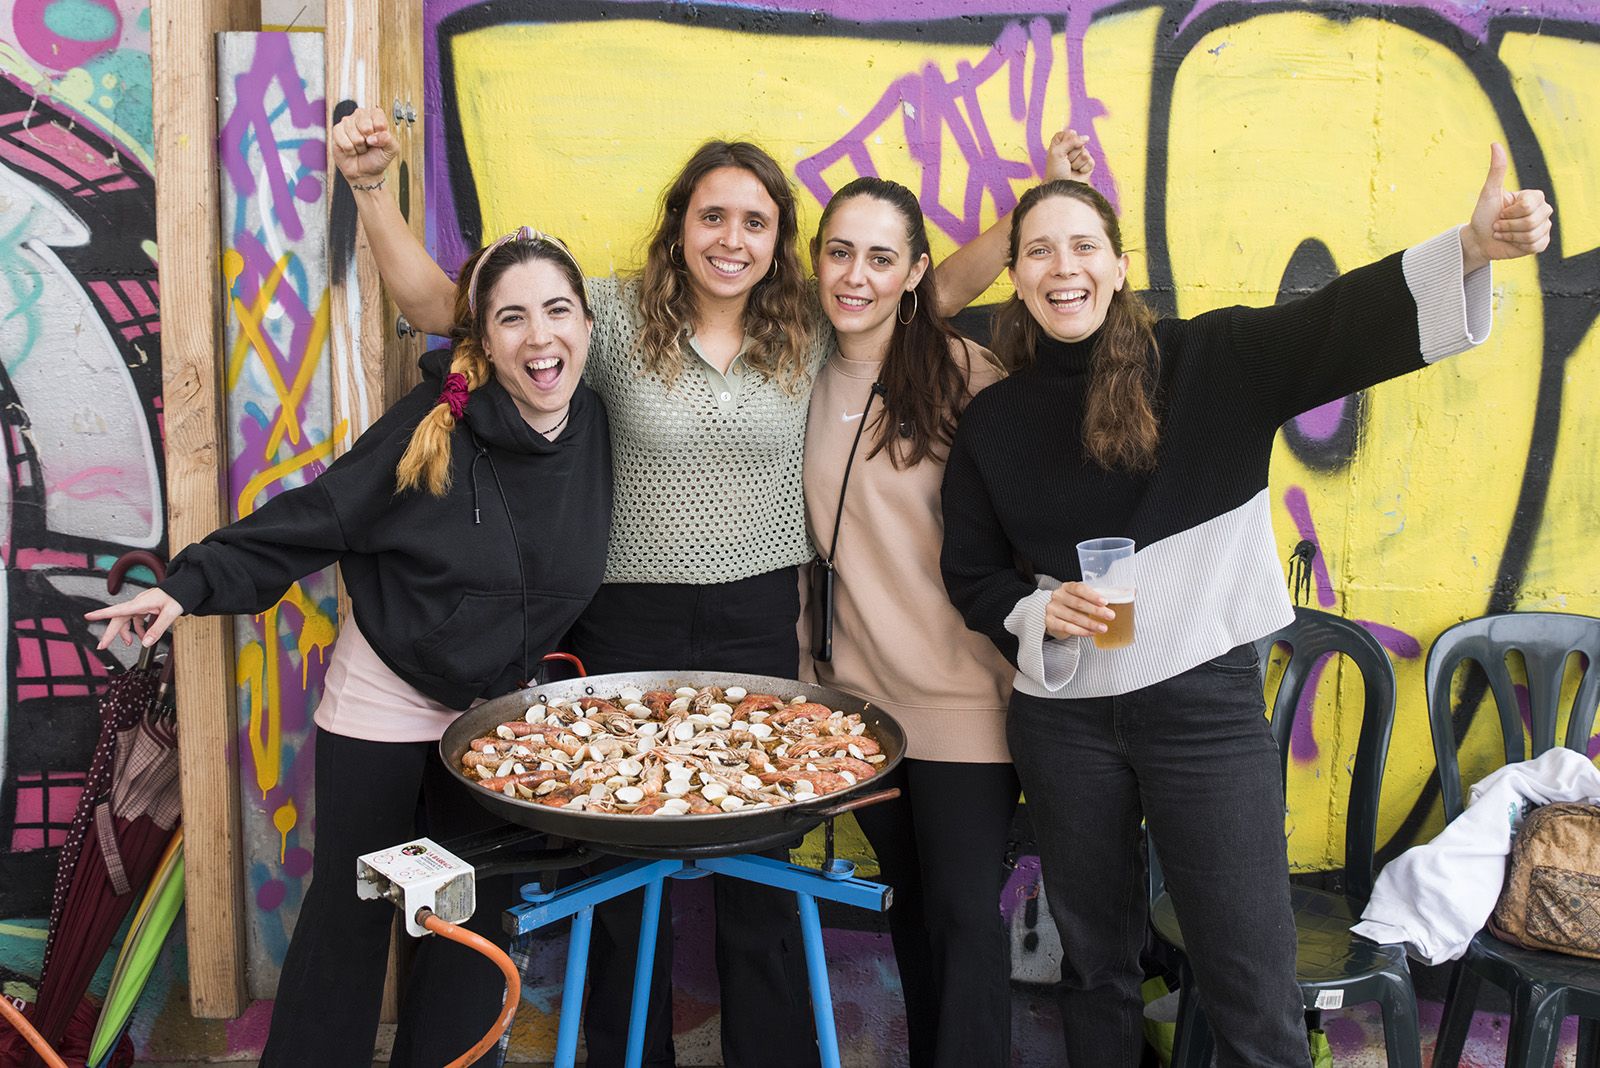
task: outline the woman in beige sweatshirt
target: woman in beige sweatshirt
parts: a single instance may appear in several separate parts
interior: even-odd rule
[[[835,567],[831,650],[817,649],[821,626],[810,625],[815,680],[862,697],[894,715],[908,733],[908,755],[884,785],[899,785],[902,797],[856,813],[896,898],[888,917],[905,999],[911,1065],[1010,1064],[1010,1008],[1006,937],[999,908],[1007,840],[1019,793],[1003,727],[1012,669],[991,643],[964,627],[939,578],[941,478],[956,419],[972,395],[1001,376],[988,351],[959,338],[936,312],[925,223],[914,193],[897,183],[862,177],[843,187],[828,203],[812,246],[821,303],[837,334],[837,348],[818,376],[809,408],[803,475],[808,522],[821,558],[813,568]]]

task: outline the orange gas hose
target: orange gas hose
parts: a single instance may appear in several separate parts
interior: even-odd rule
[[[430,931],[481,953],[499,968],[505,977],[506,993],[502,1010],[490,1030],[468,1051],[448,1064],[445,1068],[464,1068],[473,1064],[497,1043],[514,1018],[520,999],[520,977],[510,958],[501,948],[475,933],[443,920],[427,908],[418,911],[418,921]]]
[[[0,1013],[29,1043],[49,1068],[67,1068],[66,1064],[56,1052],[49,1045],[19,1010],[13,1005],[8,997],[0,994]]]

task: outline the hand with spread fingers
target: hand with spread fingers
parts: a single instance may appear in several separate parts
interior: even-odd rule
[[[1089,138],[1069,128],[1063,128],[1053,135],[1047,153],[1045,181],[1072,180],[1087,183],[1095,168],[1095,161],[1088,149]]]
[[[379,181],[399,153],[399,147],[382,107],[357,108],[333,126],[329,142],[335,164],[351,186],[370,186]]]
[[[1546,201],[1544,193],[1536,188],[1513,191],[1505,188],[1508,160],[1505,149],[1495,142],[1491,147],[1491,159],[1488,175],[1468,223],[1460,231],[1465,273],[1469,274],[1495,260],[1513,259],[1540,253],[1548,247],[1552,228],[1553,207]]]
[[[153,646],[183,612],[182,606],[175,598],[158,588],[151,588],[126,601],[86,613],[85,619],[91,621],[107,621],[107,626],[96,648],[105,651],[119,635],[125,645],[131,644],[136,635],[144,647]]]
[[[1045,629],[1047,634],[1058,639],[1073,637],[1091,637],[1107,632],[1107,622],[1115,618],[1114,610],[1108,607],[1103,595],[1083,582],[1069,582],[1054,590],[1045,612]]]

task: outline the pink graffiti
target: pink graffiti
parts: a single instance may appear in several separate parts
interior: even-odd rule
[[[271,128],[267,101],[274,85],[279,87],[293,127],[306,130],[308,138],[320,142],[323,138],[325,99],[308,100],[303,82],[297,70],[286,33],[265,33],[258,35],[254,61],[249,71],[235,77],[237,104],[219,134],[219,151],[236,191],[255,190],[255,176],[251,167],[252,149],[258,150],[271,195],[272,212],[286,237],[296,241],[305,234],[298,212],[302,204],[320,199],[321,183],[298,179],[292,187]],[[303,166],[308,157],[315,159],[319,153],[308,153],[302,145],[296,155]]]
[[[1016,205],[1011,181],[1043,175],[1046,156],[1045,120],[1048,114],[1054,123],[1059,113],[1048,101],[1046,91],[1054,62],[1050,25],[1044,18],[1033,18],[1026,28],[1014,21],[1005,27],[987,54],[974,65],[961,60],[950,78],[933,62],[894,81],[862,120],[835,143],[796,164],[796,176],[822,204],[833,195],[822,173],[846,158],[860,176],[878,176],[869,145],[878,130],[898,112],[912,159],[922,168],[919,196],[928,220],[960,243],[973,239],[980,231],[980,210],[986,194],[1002,216]],[[993,78],[1007,79],[1010,118],[1024,122],[1028,160],[1007,159],[996,147],[978,98],[979,89]],[[956,144],[959,158],[948,163],[965,171],[966,183],[958,210],[940,203],[945,136]]]
[[[1295,523],[1300,537],[1318,546],[1318,552],[1314,555],[1312,563],[1317,589],[1318,604],[1325,609],[1335,605],[1335,597],[1321,547],[1311,515],[1309,501],[1304,489],[1298,486],[1291,486],[1284,493],[1284,505]]]
[[[122,37],[123,23],[122,14],[114,0],[79,0],[83,5],[101,9],[111,16],[111,32],[102,38],[86,40],[58,33],[48,24],[47,15],[57,0],[16,0],[13,15],[13,23],[17,42],[30,57],[42,67],[63,71],[80,66],[117,45]]]

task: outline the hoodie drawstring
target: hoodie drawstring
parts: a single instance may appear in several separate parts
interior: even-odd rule
[[[468,427],[476,453],[469,467],[469,478],[472,484],[473,496],[474,524],[480,524],[480,519],[476,465],[479,459],[486,460],[504,509],[512,538],[521,592],[522,648],[522,668],[520,682],[526,686],[532,677],[529,668],[529,633],[527,603],[527,584],[521,547],[510,505],[497,471],[494,461],[487,448]]]

